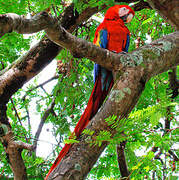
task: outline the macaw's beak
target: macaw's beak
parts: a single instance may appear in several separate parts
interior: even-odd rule
[[[131,12],[127,17],[126,22],[126,23],[130,23],[132,20],[134,16]]]

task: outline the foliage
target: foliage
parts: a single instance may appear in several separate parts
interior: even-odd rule
[[[168,178],[174,176],[178,167],[175,163],[176,168],[171,167],[173,162],[167,150],[174,149],[178,141],[177,116],[177,98],[171,101],[168,89],[168,73],[164,73],[153,78],[147,83],[144,91],[137,104],[127,119],[121,119],[115,116],[109,117],[105,121],[118,132],[113,138],[109,131],[102,131],[94,138],[94,132],[87,130],[83,131],[83,136],[88,136],[87,142],[93,145],[100,145],[107,140],[110,144],[93,168],[89,174],[88,179],[119,179],[120,175],[116,156],[116,145],[123,141],[127,141],[125,150],[127,163],[129,168],[131,179],[144,179],[145,176],[151,179],[151,174],[155,171],[160,180],[163,175],[162,170]],[[55,96],[55,106],[45,122],[54,126],[50,130],[56,138],[56,143],[52,143],[53,152],[48,158],[35,156],[35,154],[30,154],[26,151],[23,151],[23,158],[27,168],[27,172],[30,178],[42,179],[60,150],[63,143],[63,139],[68,137],[71,133],[71,129],[76,125],[86,105],[93,86],[93,76],[92,78],[93,63],[87,59],[76,59],[68,51],[63,50],[54,61],[62,61],[66,69],[65,73],[61,73],[56,69],[51,70],[60,76],[54,83],[35,88],[42,80],[39,75],[16,93],[8,104],[8,109],[7,114],[14,132],[16,139],[26,142],[33,143],[36,131],[32,125],[35,121],[40,121]],[[155,40],[174,31],[154,10],[145,9],[139,12],[136,12],[136,16],[132,22],[128,27],[131,32],[131,42],[129,51],[135,50],[136,40],[140,38],[139,46],[146,45],[150,40]],[[14,33],[10,33],[1,38],[0,45],[0,55],[1,59],[0,68],[1,70],[11,64],[29,49],[31,43],[41,38],[44,33],[38,33],[28,37]],[[27,15],[32,15],[46,9],[50,6],[52,14],[58,15],[62,13],[65,7],[71,1],[43,0],[30,1],[16,0],[12,0],[4,1],[0,0],[0,14],[11,12]],[[79,26],[74,35],[92,42],[95,30],[99,23],[94,17]],[[104,3],[109,7],[114,4],[114,0],[109,0],[101,1],[91,0],[87,3],[83,0],[73,0],[76,10],[80,12],[89,6],[94,7],[98,6],[101,8]],[[11,178],[12,173],[7,161],[7,158],[1,143],[0,146],[0,175]],[[160,161],[155,159],[155,153],[151,151],[154,146],[160,148],[164,156],[161,160],[166,161],[165,167]],[[164,126],[164,122],[169,117],[171,125],[171,130],[167,132]],[[72,143],[78,143],[77,139],[73,138],[65,142]],[[107,10],[105,8],[101,15]],[[168,106],[171,111],[168,113]],[[56,11],[51,7],[55,7]],[[179,156],[179,152],[175,153]],[[50,85],[50,90],[47,90]]]

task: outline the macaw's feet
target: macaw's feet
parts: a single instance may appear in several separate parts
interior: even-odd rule
[[[127,52],[123,51],[118,54],[127,54]]]

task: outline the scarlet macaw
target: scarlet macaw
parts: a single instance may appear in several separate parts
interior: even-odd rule
[[[125,5],[115,5],[107,10],[103,21],[98,27],[96,31],[93,43],[102,48],[107,49],[116,53],[128,52],[130,37],[130,33],[128,29],[125,25],[125,23],[129,23],[132,19],[135,13],[129,6]],[[75,128],[73,132],[78,138],[82,132],[89,122],[92,119],[99,109],[113,85],[113,77],[112,72],[97,64],[94,64],[94,86],[86,108]],[[50,174],[56,167],[60,163],[62,158],[67,154],[72,144],[65,144],[65,145],[58,156],[48,173],[45,179],[47,179]]]

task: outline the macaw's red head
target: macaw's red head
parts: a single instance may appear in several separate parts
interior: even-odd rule
[[[116,19],[116,20],[120,18],[121,19],[122,19],[124,23],[128,23],[131,22],[132,18],[134,17],[135,13],[129,6],[125,5],[115,5],[111,7],[110,7],[107,11],[105,15],[105,19],[114,19],[112,20]]]

